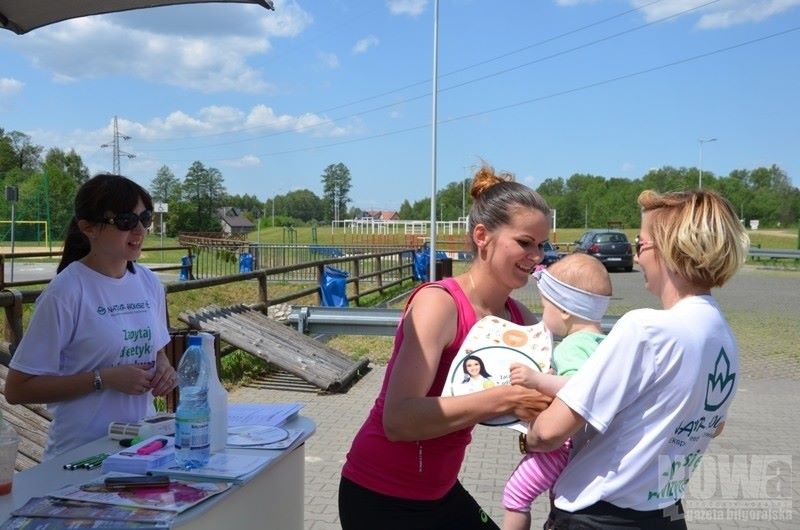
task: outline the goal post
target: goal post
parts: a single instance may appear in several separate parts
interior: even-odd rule
[[[31,221],[24,221],[16,220],[12,222],[17,226],[21,225],[25,226],[30,225],[39,225],[43,227],[45,248],[50,249],[50,244],[48,226],[48,222],[43,220]],[[9,220],[0,220],[0,226],[9,226],[13,223]],[[2,238],[3,242],[6,238],[5,233]],[[16,241],[20,241],[20,237],[15,237]]]

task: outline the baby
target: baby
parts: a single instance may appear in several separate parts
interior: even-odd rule
[[[601,331],[600,322],[608,306],[612,290],[611,281],[607,271],[599,260],[585,254],[571,254],[556,262],[547,269],[533,274],[537,279],[543,307],[543,321],[548,330],[563,339],[553,352],[552,367],[556,375],[539,373],[524,365],[515,363],[510,366],[511,383],[534,389],[554,397],[568,379],[595,350],[604,337]],[[529,530],[531,525],[530,508],[534,498],[551,488],[568,461],[571,445],[568,440],[560,449],[546,453],[528,453],[521,461],[507,482],[503,497],[503,504],[506,509],[503,525],[504,530]],[[524,437],[520,446],[524,448]]]

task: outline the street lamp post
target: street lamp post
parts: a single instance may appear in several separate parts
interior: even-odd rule
[[[698,139],[699,147],[699,173],[698,188],[702,190],[702,184],[703,162],[703,143],[717,142],[717,138],[709,138],[707,139]]]

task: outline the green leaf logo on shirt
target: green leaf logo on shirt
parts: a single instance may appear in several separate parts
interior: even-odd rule
[[[709,374],[708,378],[705,401],[705,410],[710,411],[714,411],[720,408],[730,396],[733,390],[736,374],[730,372],[730,362],[723,348],[722,347],[716,361],[714,372]]]

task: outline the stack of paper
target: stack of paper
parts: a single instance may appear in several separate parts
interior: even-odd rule
[[[267,404],[245,403],[229,404],[228,415],[228,427],[247,425],[278,426],[296,414],[304,405],[300,403],[279,403]]]
[[[156,475],[161,475],[192,480],[222,480],[240,483],[245,481],[264,467],[279,454],[269,454],[256,456],[224,453],[212,453],[209,462],[203,467],[191,469],[187,469],[177,466],[174,462],[168,465],[150,469],[147,474]]]
[[[105,473],[112,471],[127,473],[144,474],[153,468],[171,465],[175,459],[174,438],[159,435],[148,438],[124,450],[110,456],[103,461],[101,470]],[[162,445],[159,449],[158,444]]]

